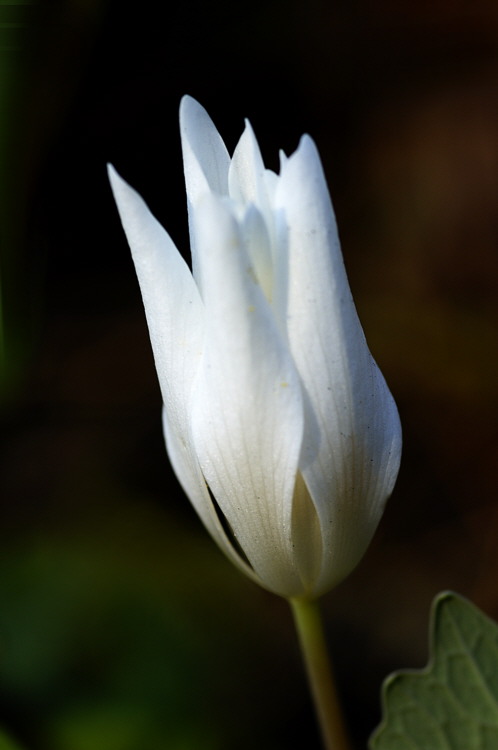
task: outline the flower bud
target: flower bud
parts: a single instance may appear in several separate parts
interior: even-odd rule
[[[401,450],[401,431],[397,408],[383,377],[369,351],[356,312],[344,268],[334,214],[317,150],[311,138],[304,135],[295,154],[281,159],[280,175],[265,169],[257,142],[248,122],[231,159],[208,113],[190,97],[183,97],[180,117],[192,255],[192,272],[141,198],[110,168],[110,180],[139,278],[164,405],[164,430],[169,458],[181,485],[211,535],[229,558],[255,581],[283,597],[317,597],[341,581],[358,563],[375,531],[398,474]]]

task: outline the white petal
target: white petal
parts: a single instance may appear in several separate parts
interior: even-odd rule
[[[302,582],[302,590],[300,596],[314,598],[319,585],[324,561],[322,535],[319,517],[302,475],[298,473],[293,499],[292,520],[292,547]]]
[[[204,313],[201,300],[189,269],[166,232],[153,216],[140,196],[120,178],[113,168],[109,166],[109,178],[132,253],[144,303],[156,366],[164,403],[164,429],[169,457],[180,482],[203,522],[222,549],[247,574],[253,577],[251,571],[234,550],[220,524],[202,476],[198,462],[193,450],[189,418],[192,387],[199,365],[204,345]]]
[[[261,210],[266,204],[265,168],[259,147],[250,123],[246,120],[245,129],[234,151],[229,170],[229,191],[230,197],[245,204],[254,203]]]
[[[196,100],[189,96],[184,96],[181,101],[180,108],[180,127],[187,197],[193,272],[195,278],[202,290],[202,284],[198,272],[197,243],[195,235],[193,214],[195,207],[201,196],[208,192],[213,192],[220,195],[228,195],[228,174],[230,162],[230,157],[223,141],[207,112]]]
[[[191,201],[195,203],[202,193],[207,191],[214,192],[220,195],[228,195],[228,174],[230,159],[227,149],[213,122],[206,111],[196,100],[189,96],[184,96],[181,101],[180,108],[180,126],[187,192]]]
[[[269,202],[271,208],[273,208],[276,189],[278,182],[279,178],[277,174],[273,171],[269,169],[265,169],[264,177],[266,194],[267,194]]]
[[[293,363],[277,331],[269,306],[259,285],[243,244],[241,232],[228,206],[209,195],[198,208],[197,221],[206,315],[206,348],[193,406],[193,436],[203,473],[221,509],[254,569],[267,588],[287,596],[302,592],[302,586],[291,544],[292,500],[302,436],[303,417],[300,387]]]
[[[151,213],[142,198],[110,167],[109,176],[122,222],[131,250],[142,294],[156,366],[164,402],[171,420],[178,423],[185,421],[184,413],[188,403],[193,380],[197,371],[204,344],[204,317],[201,299],[190,270],[167,233]]]
[[[267,299],[271,300],[273,288],[273,267],[270,238],[267,226],[262,215],[254,204],[250,204],[242,220],[241,225],[242,237],[258,282],[262,289]]]
[[[354,305],[345,273],[333,211],[318,154],[312,140],[304,136],[297,152],[284,162],[276,196],[276,210],[280,218],[279,237],[281,263],[286,253],[288,268],[279,271],[288,278],[287,325],[290,348],[303,383],[305,406],[305,431],[300,465],[304,478],[316,507],[322,531],[324,559],[322,574],[318,589],[324,591],[347,575],[361,557],[382,514],[385,502],[392,490],[399,466],[401,446],[401,432],[397,409],[381,374],[369,353]]]
[[[241,571],[260,585],[264,584],[234,548],[223,528],[210,496],[196,456],[194,452],[189,425],[187,430],[188,440],[184,439],[181,433],[173,429],[165,408],[163,408],[163,427],[169,459],[177,477],[184,491],[207,529],[220,548]]]
[[[269,191],[272,187],[269,171],[265,169],[258,143],[248,120],[245,120],[245,129],[235,149],[229,169],[229,192],[232,199],[246,206],[255,205],[264,221],[270,244],[271,249],[274,245],[274,222],[272,210],[272,202]],[[268,259],[272,261],[271,252]],[[277,176],[271,173],[275,180]]]

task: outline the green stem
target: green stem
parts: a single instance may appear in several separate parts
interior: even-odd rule
[[[351,750],[344,724],[341,710],[339,705],[326,644],[320,610],[317,602],[296,598],[291,598],[290,602],[305,664],[311,691],[320,725],[324,743],[326,750]]]

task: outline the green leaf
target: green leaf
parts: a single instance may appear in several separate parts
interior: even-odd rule
[[[436,597],[432,607],[430,632],[431,654],[428,665],[424,670],[399,672],[388,677],[383,686],[383,721],[370,739],[370,750],[496,750],[498,746],[498,626],[467,600],[453,593],[445,592]]]

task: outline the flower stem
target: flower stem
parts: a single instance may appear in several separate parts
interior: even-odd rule
[[[334,682],[326,644],[320,611],[317,601],[310,601],[298,598],[291,598],[290,602],[299,639],[303,658],[305,663],[310,687],[326,750],[350,750],[350,746],[346,732]]]

